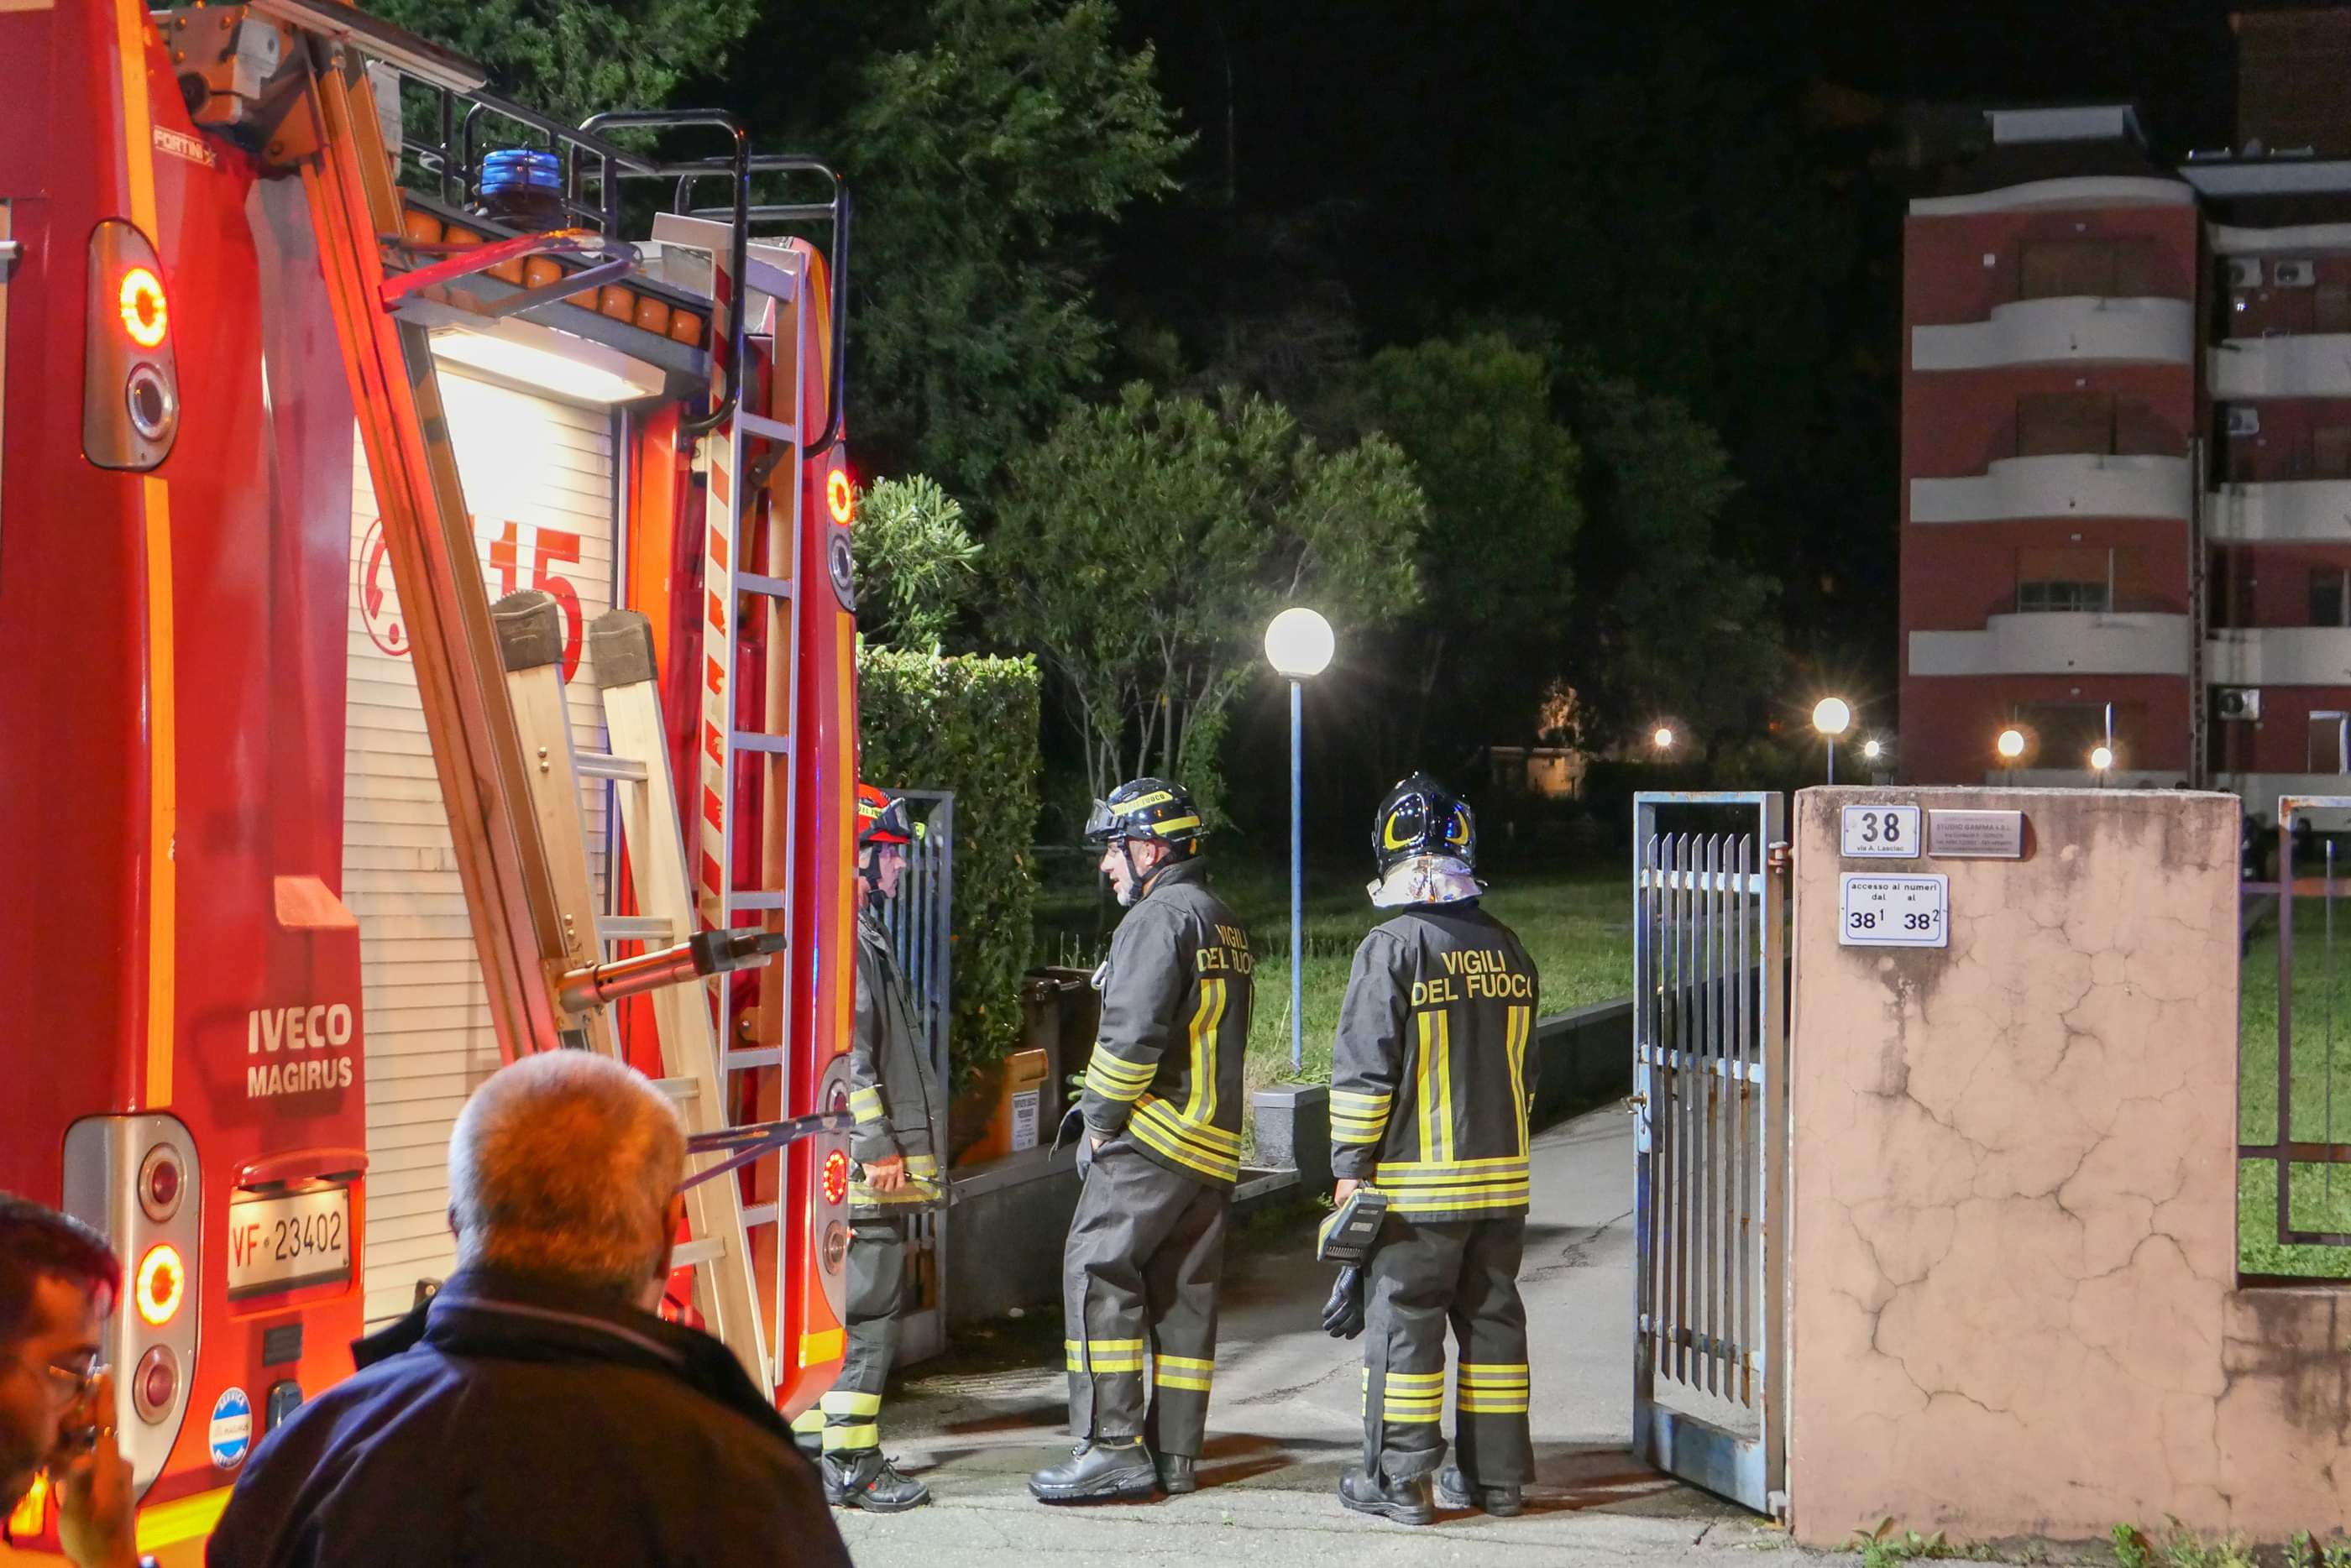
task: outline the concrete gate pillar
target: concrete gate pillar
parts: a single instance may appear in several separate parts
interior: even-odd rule
[[[1882,1519],[1959,1538],[2103,1536],[2116,1521],[2158,1522],[2168,1512],[2200,1529],[2273,1541],[2351,1521],[2350,1299],[2332,1289],[2240,1289],[2236,1275],[2238,800],[2185,792],[1843,789],[1804,791],[1793,824],[1789,1482],[1793,1532],[1807,1544],[1834,1545]],[[1918,807],[1912,854],[1847,858],[1846,807]],[[1913,921],[1938,891],[1902,879],[1945,877],[1945,946],[1865,945],[1872,937],[1933,934]],[[1938,815],[1962,810],[2018,815],[1941,819],[1943,845],[2011,857],[1938,856]]]

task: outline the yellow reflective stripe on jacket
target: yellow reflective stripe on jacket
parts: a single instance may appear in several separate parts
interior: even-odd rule
[[[1373,1181],[1388,1197],[1390,1212],[1406,1214],[1523,1207],[1531,1199],[1529,1161],[1521,1158],[1505,1158],[1441,1166],[1431,1162],[1381,1162],[1376,1168]]]
[[[1449,1163],[1454,1158],[1454,1109],[1449,1044],[1449,1015],[1439,1009],[1417,1013],[1416,1098],[1421,1137],[1420,1153],[1424,1160]]]
[[[1216,1044],[1227,1006],[1226,981],[1211,978],[1199,981],[1200,1000],[1189,1027],[1189,1054],[1190,1089],[1183,1114],[1184,1119],[1197,1126],[1212,1123],[1217,1107],[1216,1079]]]
[[[1238,1134],[1209,1125],[1191,1122],[1166,1101],[1147,1094],[1140,1098],[1127,1130],[1148,1147],[1195,1170],[1224,1182],[1238,1179],[1240,1146]]]
[[[1185,1357],[1163,1354],[1155,1356],[1155,1382],[1161,1387],[1178,1388],[1206,1393],[1210,1392],[1214,1363],[1208,1359]]]
[[[1136,1339],[1065,1340],[1065,1353],[1068,1371],[1097,1374],[1143,1371],[1144,1340]]]
[[[1508,1013],[1508,1053],[1513,1106],[1517,1119],[1517,1142],[1521,1156],[1527,1154],[1529,1147],[1529,1121],[1531,1110],[1524,1085],[1524,1055],[1531,1030],[1532,1006],[1520,1005],[1510,1008]]]
[[[862,1125],[883,1121],[886,1116],[881,1094],[876,1086],[855,1089],[849,1097],[849,1106],[856,1122]]]
[[[1132,1103],[1147,1088],[1155,1074],[1155,1064],[1133,1063],[1118,1056],[1099,1043],[1093,1047],[1086,1077],[1086,1087],[1104,1099],[1120,1103]]]
[[[1332,1139],[1337,1142],[1374,1146],[1383,1141],[1393,1106],[1393,1094],[1377,1094],[1333,1088],[1330,1095]]]

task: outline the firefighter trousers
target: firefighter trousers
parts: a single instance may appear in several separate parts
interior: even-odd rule
[[[826,1454],[859,1454],[879,1448],[878,1420],[884,1387],[899,1343],[899,1321],[906,1279],[906,1239],[903,1220],[858,1218],[853,1223],[847,1256],[845,1351],[841,1372],[818,1406],[794,1419],[794,1433],[803,1439],[818,1433]]]
[[[1211,1385],[1229,1190],[1178,1175],[1144,1157],[1123,1137],[1108,1140],[1091,1164],[1071,1223],[1064,1257],[1065,1353],[1069,1376],[1071,1431],[1077,1437],[1113,1439],[1143,1437],[1155,1453],[1197,1458],[1202,1448]],[[1154,1377],[1147,1406],[1144,1374],[1148,1363]]]
[[[1364,1392],[1365,1470],[1400,1480],[1431,1473],[1441,1465],[1447,1449],[1440,1426],[1446,1379],[1445,1339],[1448,1322],[1457,1349],[1455,1375],[1457,1462],[1473,1486],[1524,1486],[1533,1480],[1529,1410],[1530,1386],[1525,1311],[1516,1282],[1524,1244],[1524,1217],[1419,1223],[1391,1216],[1366,1269]]]

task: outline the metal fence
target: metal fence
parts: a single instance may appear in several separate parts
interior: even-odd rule
[[[921,830],[907,853],[907,866],[897,898],[883,905],[881,918],[909,987],[920,1046],[926,1052],[941,1099],[933,1108],[941,1139],[936,1153],[945,1187],[948,1151],[949,1041],[952,991],[952,909],[954,888],[955,800],[952,791],[900,790]],[[942,1209],[914,1217],[909,1223],[909,1303],[901,1315],[900,1362],[912,1363],[938,1354],[945,1348],[947,1212]]]
[[[2351,942],[2351,912],[2338,908],[2351,886],[2344,880],[2334,837],[2314,836],[2304,857],[2320,861],[2323,875],[2301,875],[2296,861],[2295,829],[2315,829],[2320,815],[2332,815],[2339,829],[2351,809],[2351,795],[2282,796],[2278,811],[2277,882],[2244,884],[2245,898],[2274,897],[2277,930],[2277,976],[2274,1128],[2270,1143],[2240,1142],[2239,1161],[2268,1164],[2275,1181],[2274,1240],[2281,1246],[2351,1247],[2351,1232],[2338,1228],[2342,1209],[2336,1188],[2351,1199],[2351,1172],[2339,1176],[2336,1168],[2351,1163],[2351,1142],[2337,1140],[2337,1099],[2341,1099],[2344,1120],[2351,1121],[2351,1084],[2338,1096],[2336,1063],[2338,941]],[[2321,1060],[2316,1105],[2296,1113],[2296,1047],[2298,1033],[2302,1044],[2317,1047]],[[2296,974],[2315,959],[2319,982],[2314,1018],[2297,1024]],[[2320,918],[2309,952],[2296,940],[2296,904],[2312,898],[2320,902]],[[2296,1171],[2305,1183],[2315,1183],[2316,1204],[2294,1202]],[[2296,1216],[2314,1207],[2319,1219],[2314,1223]],[[2309,1081],[2309,1051],[2304,1052],[2304,1079]]]
[[[1783,878],[1774,854],[1784,847],[1783,798],[1775,794],[1641,794],[1635,796],[1635,1457],[1761,1511],[1777,1512],[1784,1490],[1784,1293],[1787,1117]]]

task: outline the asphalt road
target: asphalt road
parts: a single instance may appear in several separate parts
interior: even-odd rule
[[[1007,1324],[949,1365],[913,1368],[883,1412],[885,1448],[933,1487],[934,1505],[899,1516],[841,1515],[843,1532],[862,1568],[1008,1564],[1076,1556],[1134,1564],[1194,1564],[1242,1557],[1254,1565],[1468,1563],[1692,1563],[1752,1559],[1758,1550],[1793,1551],[1781,1532],[1740,1510],[1649,1470],[1629,1459],[1633,1251],[1631,1117],[1613,1108],[1552,1127],[1534,1143],[1534,1204],[1521,1282],[1530,1313],[1538,1479],[1524,1515],[1504,1521],[1466,1512],[1418,1530],[1344,1511],[1334,1496],[1338,1478],[1360,1455],[1358,1346],[1323,1336],[1316,1321],[1331,1272],[1312,1262],[1307,1225],[1264,1228],[1242,1240],[1229,1263],[1202,1490],[1192,1496],[1103,1508],[1045,1508],[1026,1493],[1027,1474],[1068,1450],[1057,1312]]]

